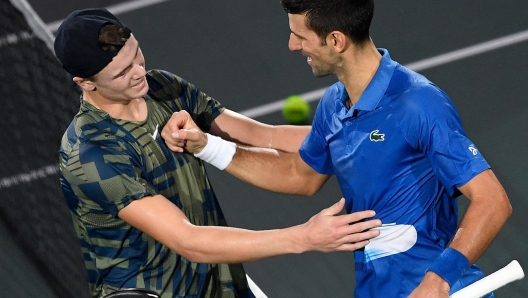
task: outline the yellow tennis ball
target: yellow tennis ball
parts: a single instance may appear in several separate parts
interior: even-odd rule
[[[308,102],[307,102],[301,97],[297,95],[293,95],[286,98],[282,111],[283,116],[288,123],[295,125],[308,124],[308,120],[310,115],[310,106]]]

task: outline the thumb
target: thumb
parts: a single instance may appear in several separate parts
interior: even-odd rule
[[[336,215],[340,213],[343,209],[345,204],[345,199],[343,198],[342,197],[339,201],[325,210],[326,211],[325,214],[328,215]]]
[[[172,127],[171,131],[171,135],[173,138],[180,139],[180,128],[178,127]]]

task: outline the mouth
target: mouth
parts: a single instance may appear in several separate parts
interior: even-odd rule
[[[144,77],[140,79],[136,84],[132,85],[132,88],[137,89],[142,89],[144,87],[145,83],[145,79]]]
[[[306,57],[306,60],[308,64],[313,61],[312,57],[307,53],[306,53],[302,51],[301,50],[301,54]]]

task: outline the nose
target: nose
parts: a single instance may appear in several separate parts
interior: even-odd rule
[[[301,43],[299,39],[292,33],[291,32],[289,39],[288,46],[290,51],[298,51],[302,49]]]
[[[136,78],[140,78],[146,75],[146,71],[143,65],[138,63],[137,63],[135,64],[134,65],[134,73]]]

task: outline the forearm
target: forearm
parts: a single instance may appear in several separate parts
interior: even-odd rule
[[[262,123],[234,112],[226,109],[221,115],[216,118],[211,127],[211,133],[227,140],[235,142],[239,144],[255,147],[267,148],[271,148],[287,152],[297,152],[304,139],[309,132],[311,128],[310,126],[276,125],[277,126]]]
[[[510,213],[509,204],[500,204],[494,208],[490,208],[490,204],[485,204],[484,200],[481,200],[473,198],[449,248],[444,251],[439,257],[430,267],[422,282],[437,290],[446,291],[459,279],[470,266],[478,260],[491,243],[506,221]]]
[[[367,240],[379,235],[379,231],[373,228],[382,225],[380,220],[367,220],[376,214],[372,211],[367,211],[350,214],[338,215],[344,207],[344,199],[315,215],[303,224],[283,229],[260,231],[254,231],[228,227],[212,226],[198,226],[192,223],[178,207],[161,195],[157,195],[133,201],[127,206],[120,210],[118,216],[127,222],[191,261],[203,263],[236,263],[260,259],[283,254],[300,253],[311,250],[326,251],[346,250],[351,251],[361,248],[368,244]]]
[[[228,227],[206,226],[199,226],[191,225],[189,228],[189,236],[188,240],[181,243],[182,247],[178,248],[185,257],[194,262],[205,263],[237,263],[257,260],[274,256],[293,253],[301,253],[307,250],[306,245],[303,245],[299,238],[300,232],[300,226],[296,226],[284,229],[276,230],[254,231]]]
[[[287,152],[298,152],[299,148],[309,132],[310,132],[311,127],[309,126],[278,125],[280,126],[273,126],[271,134],[272,134],[271,140],[269,148],[272,148]]]
[[[194,262],[209,263],[215,263],[238,262],[249,261],[281,254],[302,252],[309,248],[306,242],[302,243],[301,235],[306,232],[303,225],[280,230],[254,231],[228,227],[214,226],[199,226],[192,223],[177,206],[161,195],[157,195],[136,200],[119,212],[119,217],[140,230],[144,232],[186,258]]]
[[[306,195],[311,195],[318,191],[328,177],[318,174],[314,171],[302,171],[299,164],[303,162],[298,154],[283,152],[271,149],[257,148],[251,148],[238,146],[232,161],[225,170],[229,173],[241,180],[267,190],[282,193]]]
[[[207,226],[196,226],[188,223],[188,229],[185,229],[184,236],[185,241],[175,241],[173,246],[168,246],[193,262],[206,263],[236,263],[252,261],[279,255],[297,253],[302,253],[308,251],[321,251],[325,252],[345,250],[353,251],[363,247],[368,244],[368,240],[379,235],[379,230],[372,229],[381,225],[381,220],[367,220],[376,214],[372,210],[351,214],[336,216],[342,209],[344,205],[344,199],[333,206],[322,211],[312,217],[309,221],[299,225],[287,228],[272,230],[254,231],[229,227]],[[174,235],[174,239],[179,236]]]
[[[510,215],[512,210],[504,191],[500,191],[494,199],[495,203],[491,205],[487,198],[473,198],[462,220],[450,246],[459,251],[466,256],[471,264],[477,261],[479,258],[489,246],[506,222]]]
[[[244,133],[233,134],[218,133],[218,135],[227,140],[235,142],[247,146],[274,149],[286,152],[297,152],[305,138],[310,131],[311,127],[307,126],[279,125],[275,126],[260,123],[259,125],[255,125],[252,129]]]
[[[446,249],[430,267],[427,276],[431,277],[432,274],[436,274],[444,280],[451,286],[456,282],[473,263],[475,263],[488,247],[504,225],[511,213],[512,209],[506,194],[504,190],[494,175],[491,170],[486,170],[476,176],[465,185],[459,188],[462,193],[470,200],[470,204],[448,249]],[[438,280],[438,276],[434,276],[428,280]]]
[[[354,251],[367,245],[369,239],[379,236],[379,230],[373,228],[381,226],[381,221],[371,219],[376,213],[371,210],[341,215],[346,200],[342,199],[335,204],[313,216],[306,222],[295,226],[283,229],[260,231],[253,231],[227,227],[195,226],[188,224],[189,229],[184,229],[186,233],[185,239],[193,238],[188,242],[182,243],[187,256],[196,262],[237,262],[251,261],[278,255],[311,251],[331,252],[336,251]]]

